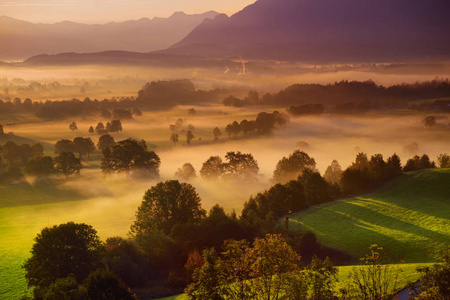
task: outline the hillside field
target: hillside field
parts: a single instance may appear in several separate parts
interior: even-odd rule
[[[357,197],[340,200],[313,207],[307,210],[291,215],[289,225],[291,230],[305,230],[310,229],[316,234],[318,241],[327,246],[341,250],[357,258],[362,256],[370,244],[377,244],[384,247],[391,255],[400,256],[407,263],[432,262],[437,260],[441,249],[450,244],[450,169],[432,169],[406,174],[401,178],[387,184],[376,192]]]

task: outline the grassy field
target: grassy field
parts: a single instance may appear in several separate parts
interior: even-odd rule
[[[290,216],[290,229],[295,230],[303,230],[310,229],[315,232],[319,241],[327,246],[335,248],[350,254],[356,258],[361,257],[366,251],[369,245],[376,244],[383,246],[389,251],[391,255],[402,256],[405,263],[426,262],[436,261],[442,248],[450,244],[450,169],[423,170],[405,176],[395,182],[390,183],[376,192],[358,197],[340,200],[314,207],[302,212]]]

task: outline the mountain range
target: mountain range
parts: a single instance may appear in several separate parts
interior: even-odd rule
[[[68,52],[76,52],[80,53],[105,51],[110,50],[122,50],[140,52],[146,52],[164,49],[175,43],[183,38],[206,18],[213,18],[219,13],[212,11],[206,13],[189,15],[182,12],[177,12],[167,18],[155,18],[151,19],[145,18],[117,23],[113,22],[105,24],[83,24],[66,21],[53,24],[35,24],[4,16],[0,17],[0,60],[19,60],[41,54],[54,54]]]
[[[448,0],[316,0],[260,0],[229,17],[220,14],[213,19],[205,20],[183,39],[164,52],[213,56],[236,55],[251,58],[310,61],[318,62],[323,61],[386,61],[424,58],[429,57],[448,57],[450,53],[450,8]]]
[[[30,30],[9,30],[11,41],[5,44],[3,18],[0,23],[0,53],[18,54],[22,57],[28,53],[89,52],[100,52],[92,54],[38,56],[25,62],[37,64],[64,64],[66,59],[75,59],[77,64],[99,61],[105,62],[114,61],[115,55],[123,64],[128,62],[156,64],[164,60],[173,60],[169,64],[179,61],[186,63],[193,56],[191,65],[204,59],[211,61],[218,59],[229,60],[238,57],[252,60],[295,61],[317,63],[404,62],[447,60],[450,56],[450,11],[447,0],[259,0],[230,17],[214,12],[190,16],[183,13],[176,13],[167,19],[142,20],[100,25],[84,25],[67,22],[50,25],[22,23],[22,28],[30,25]],[[146,52],[155,51],[147,55],[140,55],[129,51]],[[101,52],[107,49],[128,50],[124,51]]]

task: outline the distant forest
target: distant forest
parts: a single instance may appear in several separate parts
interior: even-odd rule
[[[442,80],[435,80],[410,84],[402,84],[386,87],[377,84],[372,81],[342,81],[327,85],[313,84],[298,84],[292,85],[274,94],[267,93],[260,97],[257,91],[250,91],[244,99],[240,99],[234,96],[229,96],[230,89],[196,90],[194,85],[190,80],[154,81],[146,84],[138,93],[137,98],[131,97],[116,99],[92,100],[88,97],[83,100],[75,99],[60,101],[47,101],[43,102],[33,101],[28,98],[23,100],[19,98],[0,100],[0,114],[30,112],[43,119],[62,119],[75,116],[99,114],[106,110],[119,109],[164,109],[179,105],[190,105],[219,102],[223,98],[222,103],[227,106],[239,107],[253,105],[275,105],[291,107],[288,111],[293,114],[306,114],[313,114],[322,113],[326,105],[333,113],[359,113],[372,109],[409,108],[427,111],[450,112],[450,100],[440,99],[450,97],[450,85],[448,79]],[[296,109],[295,105],[304,105],[309,103],[318,104],[323,106],[313,106]],[[436,98],[436,101],[417,104],[413,101]]]

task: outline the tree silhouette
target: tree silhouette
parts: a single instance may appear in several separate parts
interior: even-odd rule
[[[80,160],[76,158],[74,154],[70,152],[63,152],[58,156],[54,158],[56,172],[62,174],[66,176],[66,178],[70,175],[75,174],[79,174],[82,167]]]
[[[176,144],[179,140],[179,135],[176,133],[172,133],[170,137],[170,139],[174,144],[175,147],[176,145]]]
[[[217,141],[222,134],[221,130],[217,127],[216,126],[213,130],[214,140]]]
[[[191,140],[195,137],[190,129],[189,131],[188,129],[186,136],[187,144],[190,145]]]
[[[73,122],[69,125],[69,129],[73,131],[78,129],[77,126],[78,125],[74,122]]]
[[[107,148],[109,148],[113,147],[116,143],[113,137],[109,134],[105,134],[105,135],[100,136],[97,146],[98,149],[103,151],[104,150]]]
[[[224,171],[224,165],[221,158],[218,156],[211,156],[208,160],[204,162],[200,171],[200,174],[202,178],[211,179],[216,179],[223,175]]]

